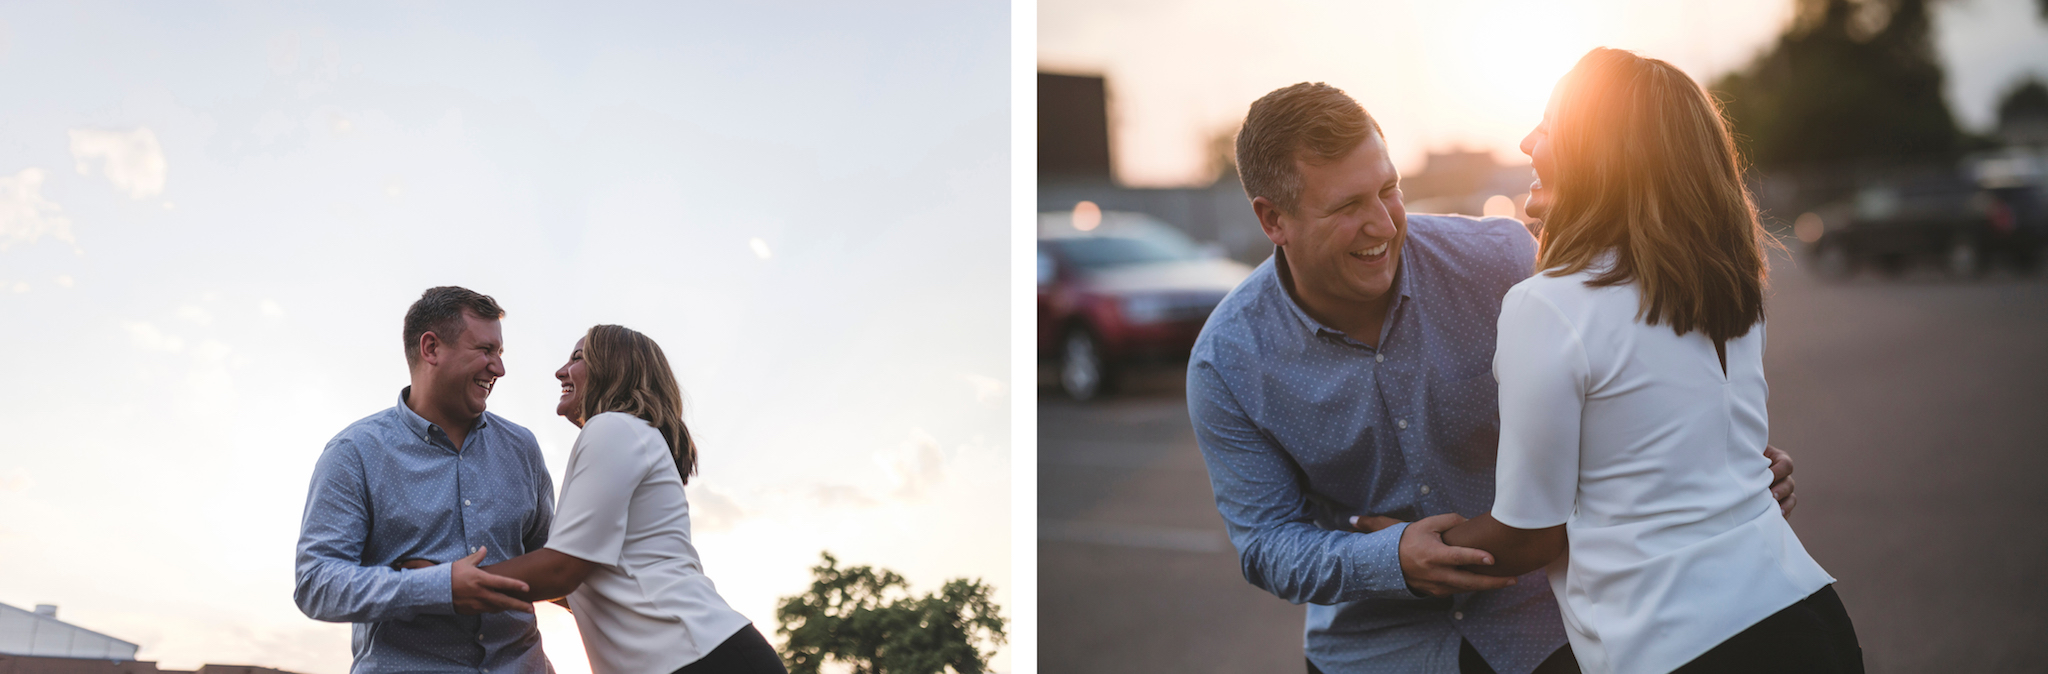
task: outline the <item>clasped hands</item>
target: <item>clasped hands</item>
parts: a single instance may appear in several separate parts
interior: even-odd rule
[[[494,574],[478,568],[477,564],[485,555],[487,548],[480,546],[475,552],[453,562],[450,570],[451,594],[456,612],[465,615],[472,615],[504,611],[535,612],[531,602],[508,596],[505,592],[528,592],[528,584],[518,579]],[[435,566],[434,562],[424,559],[406,559],[391,565],[398,569],[417,569]]]
[[[1442,539],[1442,533],[1468,519],[1454,512],[1421,519],[1412,523],[1401,533],[1398,552],[1402,572],[1411,592],[1421,596],[1442,597],[1460,593],[1499,589],[1514,585],[1516,578],[1491,576],[1473,572],[1464,567],[1488,566],[1494,563],[1492,555],[1480,549],[1447,545]],[[1797,503],[1794,487],[1792,459],[1784,451],[1769,445],[1764,451],[1774,478],[1769,490],[1779,504],[1783,515],[1789,519]],[[1353,516],[1348,519],[1354,530],[1370,533],[1398,524],[1402,520],[1381,516]]]

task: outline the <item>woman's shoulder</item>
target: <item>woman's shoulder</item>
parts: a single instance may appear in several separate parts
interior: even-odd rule
[[[1611,270],[1613,263],[1610,255],[1601,255],[1584,268],[1567,273],[1563,266],[1540,270],[1512,287],[1509,293],[1535,296],[1561,308],[1568,305],[1581,306],[1602,303],[1620,303],[1633,307],[1637,299],[1633,282],[1598,286],[1592,283],[1597,277]]]
[[[579,442],[612,444],[646,442],[651,435],[656,443],[661,441],[659,431],[647,422],[635,416],[620,412],[605,412],[597,415],[586,421],[579,436]]]

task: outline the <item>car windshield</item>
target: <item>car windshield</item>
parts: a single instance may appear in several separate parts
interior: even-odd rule
[[[1061,240],[1058,244],[1065,258],[1076,267],[1089,270],[1126,265],[1179,261],[1198,257],[1196,249],[1177,242],[1148,238],[1095,237],[1080,237]]]

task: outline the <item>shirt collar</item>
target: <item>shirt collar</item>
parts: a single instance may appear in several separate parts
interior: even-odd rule
[[[1286,278],[1291,276],[1282,248],[1275,246],[1272,258],[1274,266],[1274,272],[1270,280],[1272,292],[1282,298],[1282,302],[1307,330],[1315,334],[1349,338],[1343,332],[1322,324],[1305,311],[1287,288]],[[1387,308],[1388,319],[1382,326],[1382,344],[1398,310],[1406,301],[1412,299],[1409,279],[1411,266],[1410,245],[1414,239],[1407,238],[1401,250],[1401,258],[1393,284],[1394,300]]]
[[[424,442],[432,443],[432,431],[441,430],[445,438],[445,430],[439,428],[416,413],[409,407],[408,402],[411,387],[409,385],[401,389],[396,406],[403,424]],[[480,415],[470,431],[472,435],[488,426],[488,413]]]

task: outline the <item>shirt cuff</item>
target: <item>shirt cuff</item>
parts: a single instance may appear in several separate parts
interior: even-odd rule
[[[443,615],[454,615],[455,611],[452,601],[452,562],[424,568],[403,571],[405,584],[405,604],[414,607],[418,614]]]
[[[1369,597],[1387,599],[1410,599],[1419,598],[1409,588],[1402,570],[1399,557],[1399,543],[1408,523],[1402,522],[1373,533],[1358,536],[1358,548],[1352,558],[1358,561],[1353,567]]]

